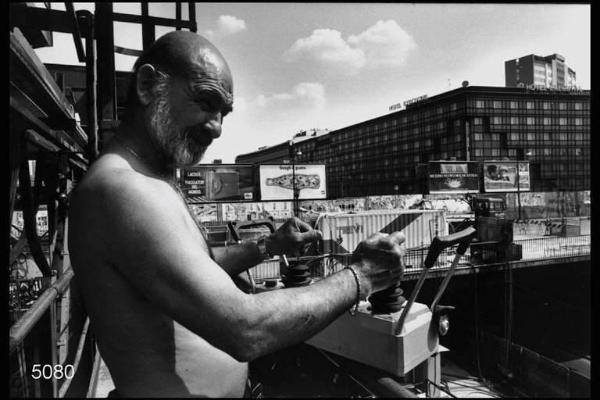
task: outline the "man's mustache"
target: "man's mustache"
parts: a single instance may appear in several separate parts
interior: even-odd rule
[[[212,143],[213,139],[213,133],[210,128],[205,127],[201,126],[199,127],[194,127],[186,129],[186,137],[187,137],[195,142],[200,145],[208,147]]]

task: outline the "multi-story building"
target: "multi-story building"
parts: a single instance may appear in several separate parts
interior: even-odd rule
[[[508,87],[514,87],[531,85],[549,88],[557,88],[572,87],[576,85],[576,72],[566,65],[564,57],[558,54],[554,54],[544,57],[532,54],[511,60],[505,61],[505,85]]]
[[[497,160],[529,160],[532,191],[590,190],[590,91],[466,86],[415,102],[402,110],[336,130],[324,135],[309,137],[295,145],[302,154],[297,156],[295,163],[325,163],[329,198],[402,193],[420,193],[421,189],[416,178],[417,164],[433,160],[457,160],[474,161]],[[289,146],[287,141],[276,145],[236,157],[236,163],[262,163],[289,162]]]

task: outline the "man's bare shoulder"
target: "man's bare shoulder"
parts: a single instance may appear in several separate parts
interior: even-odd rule
[[[94,164],[78,187],[76,193],[86,195],[93,195],[94,198],[98,198],[98,196],[107,195],[111,198],[147,193],[148,195],[154,194],[158,191],[164,191],[169,185],[165,182],[155,177],[149,176],[134,170],[125,163],[112,159],[112,156],[108,156]]]
[[[137,218],[148,218],[148,221],[167,221],[181,215],[181,207],[173,206],[179,203],[184,204],[170,184],[163,180],[137,172],[126,164],[106,158],[93,165],[74,192],[71,203],[71,215],[76,219],[84,220],[97,226],[103,226],[108,225],[117,226],[128,223]]]

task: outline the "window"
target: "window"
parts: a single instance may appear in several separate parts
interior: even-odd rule
[[[493,108],[498,109],[502,107],[502,102],[497,100],[496,100],[494,101],[493,102]]]
[[[534,108],[534,102],[532,101],[527,101],[526,104],[526,109],[530,110]]]
[[[476,125],[482,125],[482,118],[480,117],[475,117],[473,121],[473,124]]]
[[[517,125],[518,123],[518,117],[511,117],[510,120],[511,125]]]
[[[482,100],[479,100],[475,101],[475,107],[478,108],[483,108],[484,106],[484,101]]]
[[[550,125],[551,123],[551,118],[549,117],[544,117],[543,120],[543,125]]]
[[[582,110],[583,108],[583,104],[581,102],[578,102],[574,103],[574,109],[577,110]]]
[[[482,141],[483,137],[481,133],[474,133],[473,138],[474,141]]]
[[[501,123],[501,117],[500,117],[494,116],[496,117],[492,117],[492,124],[496,125],[500,125]]]
[[[549,148],[544,148],[543,150],[543,154],[546,156],[550,156],[552,153],[551,149]]]
[[[567,124],[567,118],[563,117],[562,117],[560,118],[559,119],[559,125],[563,126]]]
[[[451,111],[456,111],[457,109],[457,105],[456,103],[452,103],[451,106]]]
[[[559,105],[559,110],[566,110],[567,108],[567,104],[564,102],[560,102]]]
[[[518,107],[518,102],[516,101],[510,101],[510,108],[513,109],[517,109]]]
[[[543,109],[545,110],[549,110],[550,108],[550,103],[548,102],[543,102]]]
[[[543,133],[543,140],[545,141],[549,141],[551,140],[551,136],[550,133],[546,132],[547,133]]]
[[[580,126],[584,123],[583,122],[582,118],[575,118],[575,124],[576,126]]]
[[[535,136],[534,133],[530,132],[528,133],[527,134],[527,140],[529,141],[533,141],[535,140]]]
[[[527,117],[526,120],[526,124],[529,125],[534,125],[535,121],[534,122],[534,117]]]
[[[510,140],[513,141],[518,141],[519,139],[519,135],[516,133],[510,133]]]

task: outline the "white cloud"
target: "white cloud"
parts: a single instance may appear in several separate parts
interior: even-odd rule
[[[284,60],[289,61],[296,61],[304,59],[315,62],[332,65],[345,70],[350,74],[355,73],[364,66],[366,60],[364,52],[359,49],[353,49],[349,45],[342,37],[340,32],[332,29],[318,29],[313,31],[310,37],[298,39],[284,54]]]
[[[224,35],[228,35],[237,33],[246,29],[246,25],[245,21],[234,16],[226,15],[220,15],[217,21],[217,24],[219,32]]]
[[[305,60],[325,64],[340,71],[344,71],[349,74],[354,74],[366,67],[374,68],[399,66],[404,64],[411,51],[417,48],[417,44],[409,33],[408,33],[393,20],[379,21],[358,35],[350,35],[345,41],[339,31],[330,29],[316,29],[309,37],[298,39],[289,49],[284,52],[283,59],[289,62]]]
[[[400,66],[404,64],[411,51],[417,48],[416,43],[410,34],[409,34],[393,20],[381,21],[380,19],[377,23],[358,35],[352,35],[348,37],[348,43],[363,51],[367,58],[367,66],[374,67]]]
[[[325,104],[325,90],[322,84],[311,82],[303,82],[296,85],[288,92],[274,94],[267,96],[261,94],[256,97],[255,102],[259,107],[267,107],[291,105],[295,107],[300,106],[322,109]]]

